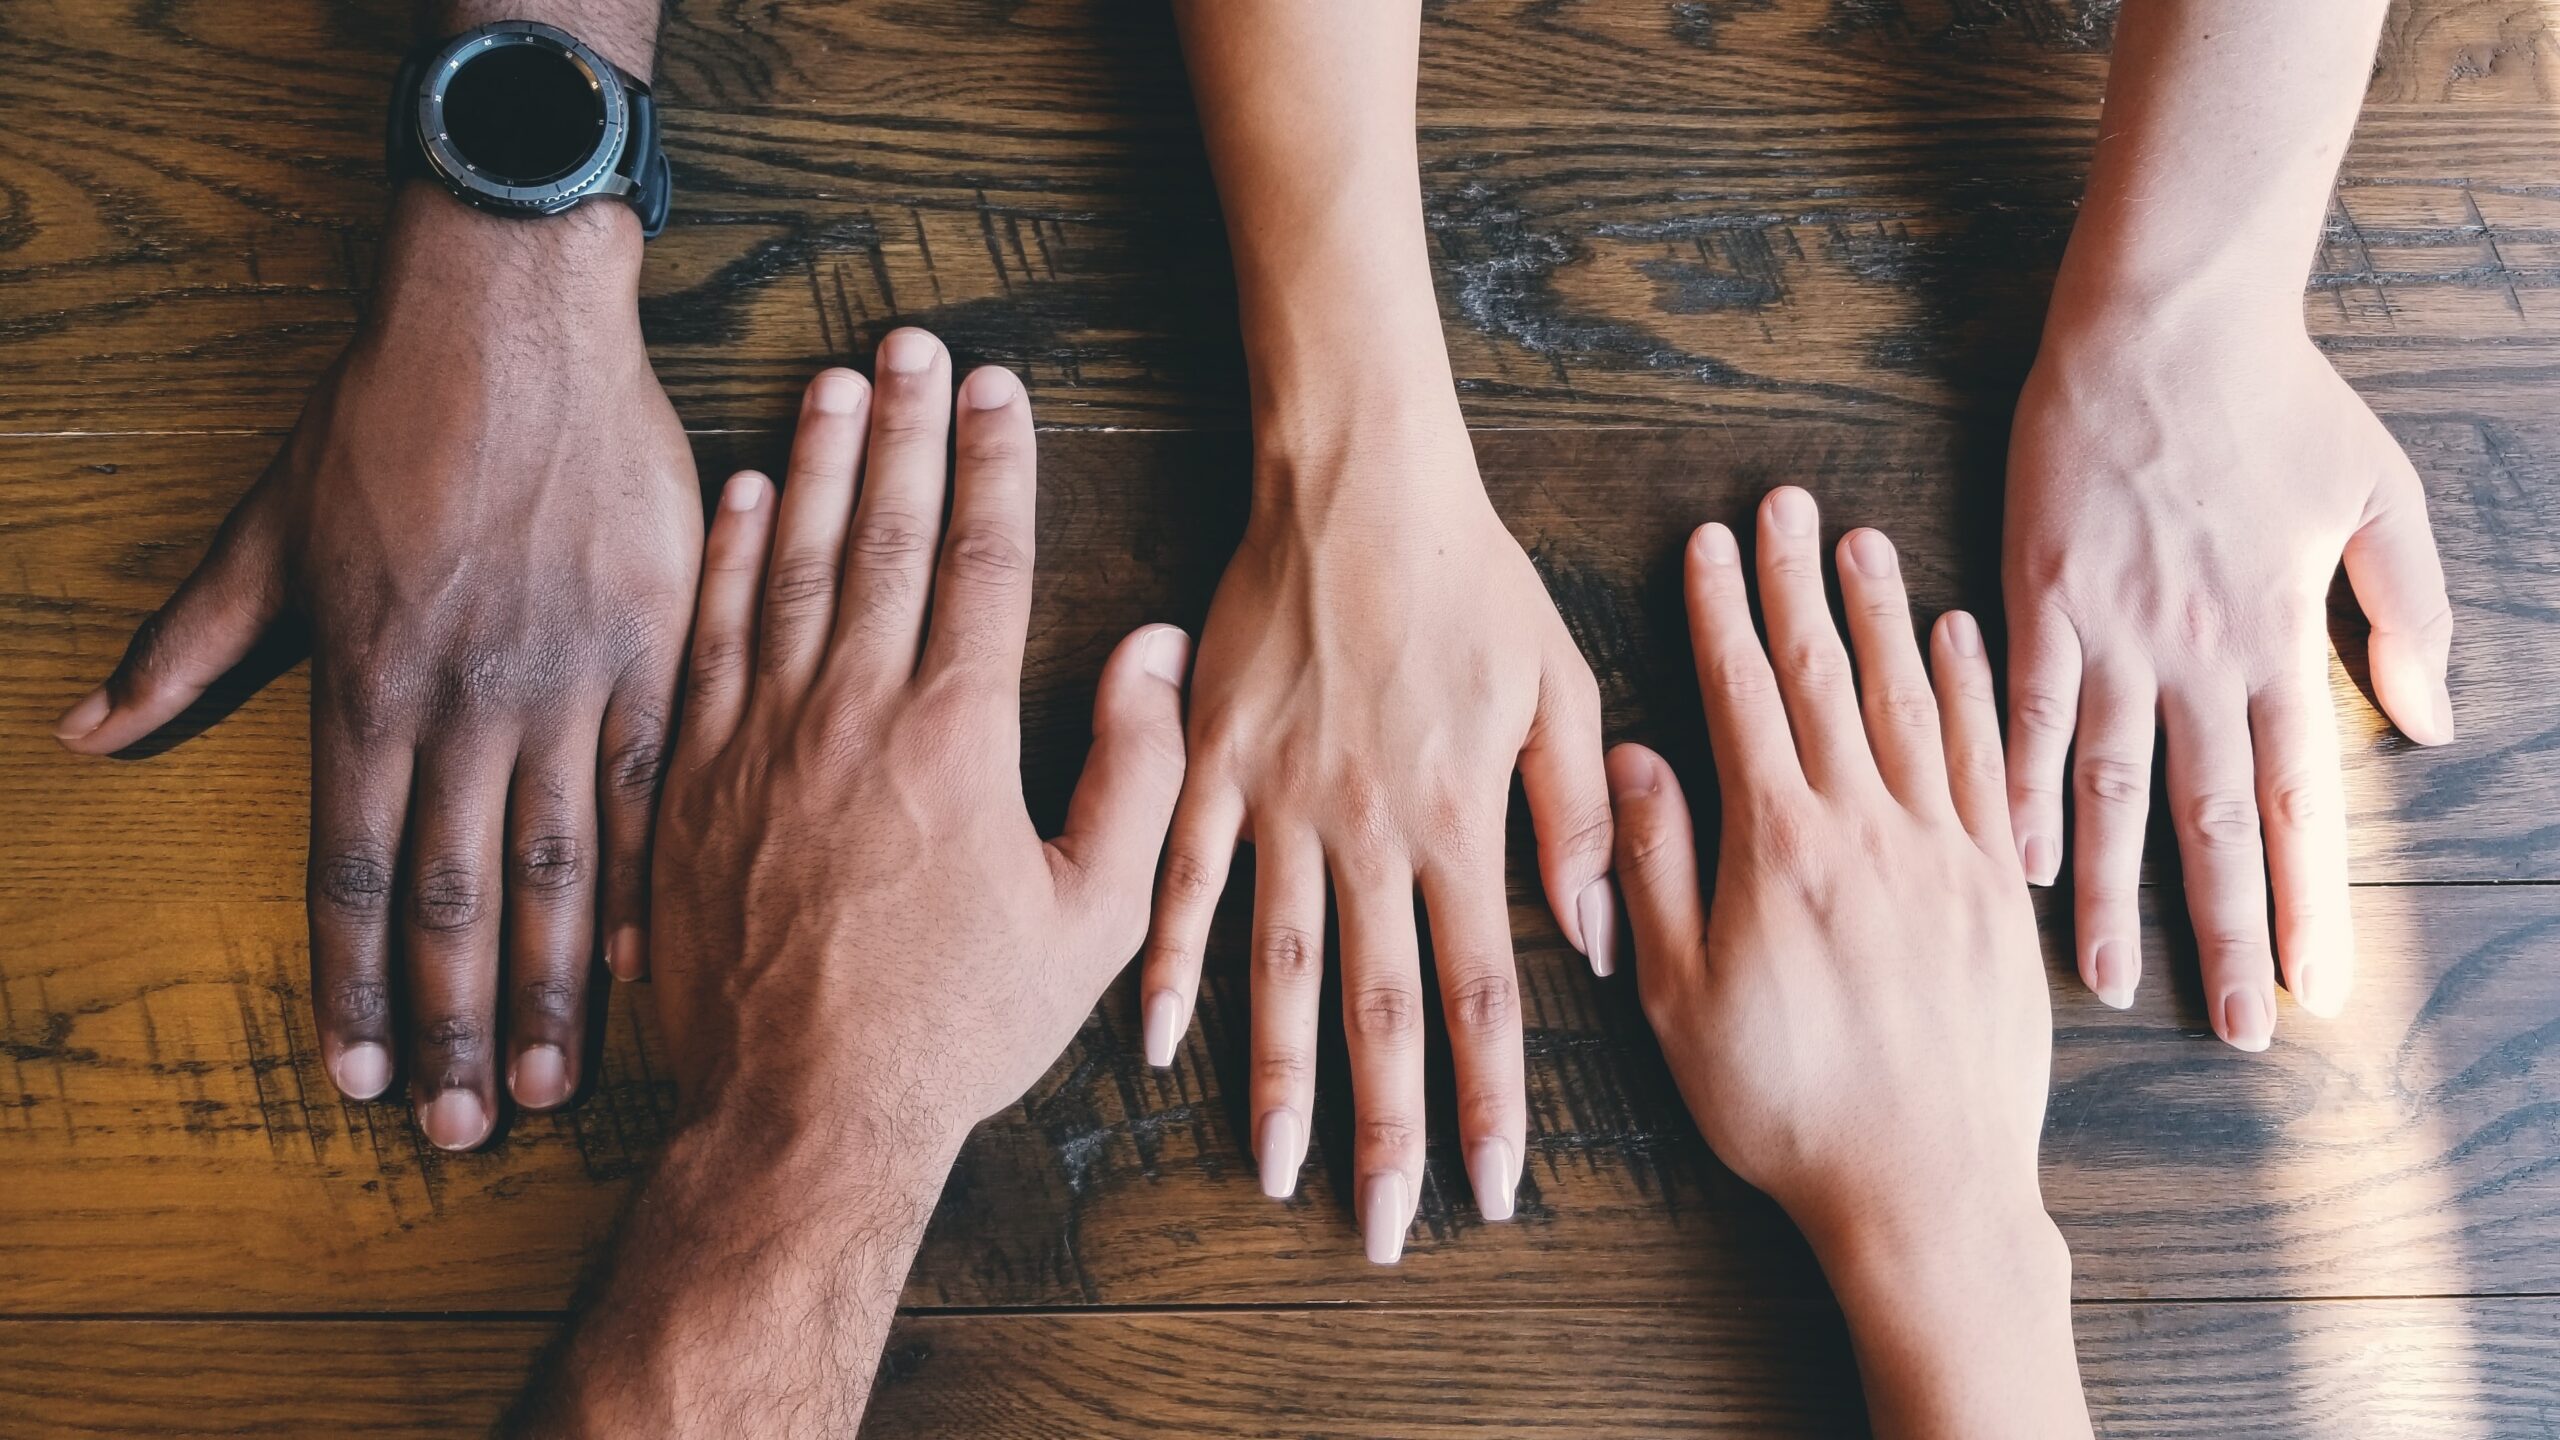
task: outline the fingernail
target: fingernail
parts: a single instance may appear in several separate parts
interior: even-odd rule
[[[850,415],[860,407],[865,383],[852,371],[841,369],[822,371],[813,381],[808,396],[811,407],[819,412],[836,415]]]
[[[2303,1010],[2321,1018],[2333,1018],[2343,1012],[2352,977],[2351,966],[2324,960],[2296,962],[2291,979],[2294,996]]]
[[[1188,634],[1178,628],[1167,626],[1154,630],[1143,644],[1142,663],[1147,673],[1176,687],[1182,686],[1187,669],[1190,645]]]
[[[964,383],[962,389],[962,402],[971,409],[990,410],[1000,408],[1011,402],[1020,391],[1020,386],[1011,371],[999,366],[985,366],[973,372]]]
[[[71,741],[83,738],[97,729],[112,710],[112,701],[107,689],[102,684],[80,700],[57,720],[54,731],[58,740]]]
[[[911,328],[901,328],[887,336],[879,349],[879,362],[882,367],[894,372],[913,374],[930,368],[940,348],[934,338],[926,332]]]
[[[1720,565],[1736,564],[1738,558],[1737,542],[1730,529],[1720,523],[1708,523],[1700,533],[1700,547],[1705,560]]]
[[[1982,651],[1982,642],[1978,624],[1968,612],[1952,611],[1947,616],[1947,632],[1950,646],[1957,655],[1968,658],[1977,657]]]
[[[2093,949],[2090,962],[2090,974],[2093,990],[2103,1003],[2118,1010],[2129,1008],[2133,1002],[2139,974],[2139,957],[2120,941],[2106,940],[2098,943]]]
[[[2053,884],[2059,864],[2058,846],[2049,837],[2031,834],[2023,837],[2021,846],[2022,862],[2026,880],[2040,886]]]
[[[2250,1052],[2263,1051],[2271,1043],[2273,1024],[2272,1012],[2264,996],[2253,990],[2241,990],[2230,993],[2223,1002],[2223,1038],[2235,1048]]]
[[[1305,1146],[1303,1129],[1294,1111],[1282,1108],[1267,1112],[1259,1123],[1256,1144],[1257,1162],[1263,1194],[1272,1199],[1286,1199],[1294,1193],[1298,1173],[1303,1163]]]
[[[1769,514],[1774,527],[1782,533],[1793,535],[1810,534],[1815,524],[1815,505],[1810,495],[1798,487],[1786,486],[1773,491],[1769,503]]]
[[[1481,1216],[1489,1222],[1508,1221],[1514,1213],[1514,1192],[1517,1183],[1509,1145],[1503,1139],[1487,1137],[1471,1148],[1468,1158],[1468,1173]]]
[[[1604,876],[1593,881],[1584,888],[1577,901],[1577,917],[1586,956],[1595,975],[1604,978],[1614,974],[1616,911],[1614,889],[1608,878]]]
[[[2440,745],[2452,742],[2456,737],[2456,729],[2448,692],[2440,689],[2434,694],[2430,706],[2432,725],[2432,737],[2427,743]]]
[[[558,1046],[538,1044],[527,1049],[517,1059],[510,1075],[510,1090],[518,1102],[532,1109],[548,1109],[565,1103],[570,1097],[572,1088],[565,1054]]]
[[[1405,1177],[1398,1171],[1370,1176],[1363,1184],[1361,1221],[1367,1258],[1374,1264],[1387,1265],[1398,1263],[1410,1221]]]
[[[332,1068],[334,1079],[347,1098],[363,1101],[378,1097],[387,1087],[391,1078],[391,1065],[387,1050],[383,1046],[370,1042],[360,1042],[341,1050]]]
[[[1148,996],[1144,1005],[1143,1037],[1146,1062],[1153,1068],[1166,1068],[1172,1065],[1180,1028],[1179,997],[1173,992],[1160,990]]]
[[[1895,553],[1890,541],[1878,531],[1867,529],[1853,533],[1848,546],[1851,558],[1861,572],[1877,578],[1889,577],[1895,573]]]
[[[422,1129],[433,1144],[448,1151],[466,1151],[480,1143],[488,1131],[487,1114],[478,1096],[467,1089],[450,1089],[443,1092],[421,1109],[419,1117]]]
[[[643,938],[637,926],[625,925],[612,932],[607,949],[607,966],[617,980],[635,982],[641,978],[645,964],[645,954]]]
[[[754,471],[741,471],[731,477],[725,486],[721,503],[724,509],[735,512],[750,512],[762,501],[767,485],[766,477]]]
[[[1660,785],[1653,758],[1630,747],[1622,747],[1606,758],[1606,768],[1613,800],[1623,802],[1639,796],[1653,794]]]

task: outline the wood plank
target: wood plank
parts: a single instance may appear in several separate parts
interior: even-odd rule
[[[1472,1436],[1851,1436],[1865,1434],[1844,1336],[1826,1307],[1762,1303],[1689,1310],[1538,1308],[1496,1314],[1408,1308],[1319,1311],[903,1317],[894,1332],[865,1436],[1065,1437],[1164,1434],[1215,1440]],[[2082,1367],[2100,1437],[2427,1440],[2544,1433],[2560,1392],[2542,1362],[2560,1342],[2560,1299],[2534,1298],[2081,1306],[2075,1316]],[[479,1431],[509,1400],[554,1327],[547,1321],[404,1322],[0,1322],[0,1423],[25,1440],[102,1436],[446,1436]]]
[[[619,996],[593,1095],[563,1115],[518,1118],[491,1150],[457,1158],[426,1148],[401,1107],[343,1103],[330,1090],[311,1040],[299,906],[284,902],[122,904],[0,903],[10,945],[0,979],[1,1314],[257,1312],[552,1308],[562,1304],[673,1109],[644,1009]],[[1780,1215],[1716,1164],[1684,1115],[1626,981],[1597,983],[1552,939],[1522,947],[1532,1140],[1517,1223],[1478,1222],[1452,1138],[1443,1064],[1420,1218],[1401,1267],[1362,1261],[1343,1185],[1351,1132],[1337,1026],[1328,1029],[1313,1154],[1294,1202],[1262,1198],[1242,1137],[1247,995],[1231,912],[1213,951],[1200,1021],[1168,1073],[1142,1065],[1132,985],[1117,986],[1046,1080],[976,1135],[952,1178],[905,1298],[919,1307],[1381,1301],[1496,1304],[1555,1294],[1591,1302],[1718,1303],[1819,1290],[1811,1262]],[[2162,941],[2161,891],[2148,892],[2149,986],[2121,1016],[2080,993],[2048,922],[2058,1033],[2044,1172],[2047,1199],[2078,1254],[2078,1294],[2089,1299],[2560,1292],[2560,1026],[2560,887],[2361,888],[2362,971],[2357,1005],[2332,1023],[2288,1011],[2273,1052],[2246,1058],[2210,1039],[2188,958]],[[1515,879],[1515,916],[1535,903]]]
[[[2108,6],[2073,0],[1667,5],[1465,0],[1430,7],[1422,110],[1425,195],[1454,361],[1471,417],[1486,425],[1639,424],[1742,413],[1881,422],[2004,405],[2026,363],[2093,137]],[[665,41],[678,214],[652,255],[643,308],[662,377],[695,427],[768,426],[787,416],[800,377],[910,319],[940,328],[964,353],[1021,367],[1053,425],[1233,424],[1242,392],[1222,234],[1165,13],[1073,0],[1000,7],[921,7],[890,0],[759,9],[685,0]],[[281,427],[358,319],[382,203],[377,137],[383,85],[406,38],[406,4],[44,3],[0,16],[0,71],[23,77],[0,126],[0,432]],[[2408,0],[2394,15],[2307,305],[2340,365],[2385,406],[2526,404],[2560,367],[2555,262],[2553,11],[2494,0]]]
[[[0,897],[221,901],[300,896],[307,808],[304,676],[287,674],[212,730],[141,763],[101,764],[65,754],[48,738],[51,719],[110,668],[134,625],[173,588],[272,442],[260,436],[0,439],[0,478],[12,500],[0,528],[0,852]],[[1921,610],[1968,604],[1997,626],[1996,495],[1981,479],[2001,428],[1986,420],[1883,427],[1739,421],[1710,430],[1479,435],[1478,454],[1496,503],[1533,554],[1603,686],[1613,735],[1648,738],[1700,759],[1700,724],[1678,607],[1677,556],[1688,528],[1707,518],[1739,519],[1768,484],[1802,481],[1831,504],[1831,524],[1877,523],[1900,542]],[[2560,729],[2560,423],[2453,412],[2398,427],[2426,475],[2456,607],[2455,704],[2464,739],[2443,751],[2415,751],[2382,724],[2360,692],[2361,626],[2347,607],[2335,623],[2347,661],[2335,668],[2357,874],[2364,881],[2559,879]],[[1044,441],[1040,589],[1029,664],[1027,769],[1042,814],[1055,818],[1082,752],[1092,676],[1117,636],[1151,619],[1196,625],[1242,524],[1247,455],[1237,436],[1067,433]],[[750,459],[780,474],[780,439],[723,435],[698,442],[707,477]]]

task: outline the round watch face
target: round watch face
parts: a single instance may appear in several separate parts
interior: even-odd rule
[[[423,80],[418,97],[420,137],[436,170],[467,199],[490,208],[530,214],[554,213],[595,192],[612,173],[628,128],[628,101],[620,73],[568,33],[535,22],[513,21],[480,27],[454,39],[439,53]]]

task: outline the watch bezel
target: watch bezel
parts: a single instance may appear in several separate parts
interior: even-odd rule
[[[618,193],[629,186],[611,184],[630,131],[630,105],[622,73],[600,54],[564,30],[534,21],[500,21],[476,27],[453,38],[430,60],[417,90],[417,136],[431,167],[459,194],[488,208],[523,214],[544,215],[562,212],[592,195]],[[444,97],[452,80],[468,63],[494,49],[511,45],[534,45],[560,56],[581,72],[598,97],[604,116],[596,146],[585,159],[556,179],[535,185],[506,185],[475,166],[455,147],[443,122]]]

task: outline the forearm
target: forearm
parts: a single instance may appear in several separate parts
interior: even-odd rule
[[[2048,1218],[2031,1204],[1983,1204],[1949,1199],[1925,1217],[1907,1222],[1867,1215],[1807,1228],[1850,1327],[1874,1431],[1883,1440],[2049,1440],[2090,1434],[2070,1325],[2070,1253]]]
[[[2126,0],[2120,14],[2098,145],[2085,198],[2055,292],[2055,320],[2063,324],[2098,313],[2190,313],[2300,324],[2301,290],[2326,212],[2327,200],[2365,92],[2386,0]]]
[[[539,1377],[507,1434],[526,1437],[705,1436],[814,1437],[852,1435],[867,1404],[877,1363],[907,1272],[957,1147],[957,1140],[901,1138],[901,1132],[877,1128],[875,1141],[849,1146],[839,1138],[775,1137],[715,1119],[682,1131],[635,1201],[597,1286],[545,1377]]]
[[[446,38],[474,26],[504,20],[530,20],[552,25],[580,38],[632,76],[645,81],[651,78],[663,0],[431,0],[421,7],[423,39]]]
[[[1460,423],[1432,281],[1422,210],[1414,126],[1420,19],[1419,0],[1177,0],[1176,16],[1233,250],[1257,429],[1266,439],[1363,423]]]

